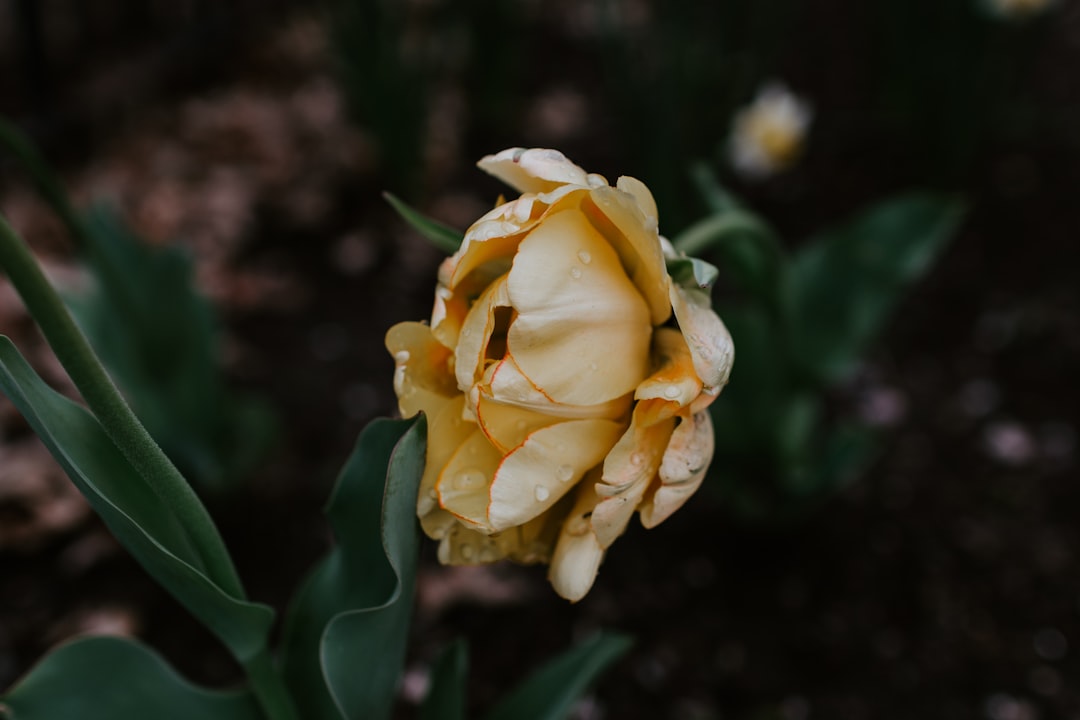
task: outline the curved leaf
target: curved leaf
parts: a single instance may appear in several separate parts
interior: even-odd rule
[[[249,693],[212,691],[193,685],[180,676],[154,651],[132,640],[115,637],[91,637],[76,640],[61,646],[45,657],[0,700],[0,716],[8,720],[189,720],[260,720],[262,716]]]
[[[486,716],[486,720],[564,720],[578,698],[602,671],[618,659],[628,650],[632,642],[628,637],[615,634],[600,634],[554,659],[535,672],[515,689]]]
[[[424,421],[397,421],[378,419],[367,425],[339,478],[326,512],[339,542],[299,591],[290,609],[285,630],[283,672],[304,718],[361,718],[376,720],[389,716],[404,659],[407,630],[411,612],[418,539],[415,512],[416,493],[424,464],[426,428]]]
[[[107,436],[100,424],[88,411],[52,390],[32,369],[7,337],[0,336],[0,390],[11,399],[62,467],[124,547],[138,560],[145,570],[227,645],[241,663],[264,649],[274,613],[269,607],[234,598],[208,577],[205,564],[170,505],[155,493],[145,482]]]

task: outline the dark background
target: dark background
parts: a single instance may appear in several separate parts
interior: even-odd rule
[[[0,110],[34,136],[79,203],[108,197],[149,243],[181,242],[195,253],[199,282],[223,318],[226,370],[236,385],[266,394],[280,411],[283,433],[264,465],[234,496],[211,504],[253,597],[280,607],[329,541],[320,510],[338,468],[367,420],[393,413],[392,362],[381,343],[391,323],[428,317],[438,254],[394,216],[379,195],[388,188],[447,223],[464,229],[503,189],[472,166],[479,157],[512,145],[557,147],[590,172],[641,177],[658,195],[662,232],[670,235],[705,213],[684,174],[691,160],[706,160],[796,247],[808,234],[896,191],[928,187],[963,194],[970,214],[936,268],[905,300],[857,375],[836,394],[887,432],[887,449],[861,480],[797,523],[746,522],[705,488],[674,518],[649,533],[635,526],[614,546],[589,597],[573,607],[553,596],[540,569],[441,570],[426,545],[401,717],[410,717],[424,669],[447,641],[465,635],[472,646],[471,703],[479,711],[538,663],[599,627],[631,633],[637,642],[576,711],[579,718],[779,719],[828,718],[1080,718],[1076,443],[1080,322],[1077,282],[1080,201],[1080,6],[1068,1],[1021,23],[993,19],[973,3],[918,0],[723,3],[683,10],[646,2],[615,4],[617,23],[606,26],[605,3],[540,2],[357,4],[349,11],[285,2],[155,3],[0,0]],[[224,652],[121,551],[79,501],[6,401],[0,401],[0,686],[8,686],[52,645],[83,630],[137,633],[196,681],[222,685],[240,676]],[[789,173],[755,184],[730,175],[722,152],[730,113],[775,77],[811,101],[815,115],[804,157]],[[14,165],[0,160],[0,209],[59,279],[77,282],[70,241]],[[0,289],[0,325],[53,381],[65,382],[6,285]]]

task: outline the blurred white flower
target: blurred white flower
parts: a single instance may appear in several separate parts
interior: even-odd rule
[[[993,14],[999,17],[1010,20],[1017,20],[1031,17],[1040,14],[1056,4],[1056,0],[982,0],[984,5]]]
[[[788,168],[798,158],[813,114],[809,104],[779,83],[769,83],[761,89],[751,104],[736,113],[733,121],[730,142],[730,152],[734,168],[743,175],[753,178],[763,178]]]

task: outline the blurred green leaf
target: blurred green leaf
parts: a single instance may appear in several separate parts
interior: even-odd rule
[[[834,382],[848,372],[884,324],[890,312],[909,285],[924,275],[959,225],[963,212],[961,203],[953,198],[927,194],[909,194],[878,204],[839,227],[816,235],[794,259],[792,274],[792,300],[791,347],[797,363],[808,376],[824,384]]]
[[[611,664],[617,660],[628,650],[633,642],[627,637],[615,634],[600,634],[557,657],[533,673],[503,700],[486,716],[486,720],[564,720],[574,703],[595,679]]]
[[[739,199],[722,185],[713,170],[706,162],[698,161],[691,165],[690,174],[694,184],[706,205],[712,214],[719,214],[738,209],[743,206]]]
[[[66,472],[118,539],[146,570],[230,648],[239,661],[250,659],[264,649],[274,613],[268,606],[250,603],[226,593],[215,579],[168,501],[155,493],[110,440],[98,420],[83,408],[50,389],[32,369],[7,337],[0,336],[0,390],[11,399]]]
[[[425,455],[426,422],[377,420],[367,425],[339,478],[326,512],[339,542],[295,596],[288,615],[283,644],[283,672],[304,718],[360,718],[380,720],[389,716],[404,660],[408,625],[411,612],[418,541],[415,503]]]
[[[431,219],[412,208],[395,196],[387,192],[383,196],[406,222],[419,232],[437,248],[450,255],[458,251],[463,239],[463,233]]]
[[[45,657],[5,695],[0,698],[0,716],[8,720],[189,720],[259,720],[263,717],[249,693],[210,691],[191,684],[181,677],[155,652],[132,640],[114,637],[91,637],[73,641],[58,648]]]
[[[757,302],[779,317],[785,312],[787,292],[786,279],[787,259],[774,232],[762,219],[745,209],[737,208],[711,215],[692,225],[673,239],[672,244],[680,252],[714,258],[739,287],[750,293]]]
[[[719,399],[710,406],[715,428],[717,456],[738,458],[759,463],[776,455],[777,421],[793,391],[783,345],[783,337],[770,315],[760,305],[722,306],[718,311],[730,332],[736,351],[736,358],[729,382]],[[728,470],[715,463],[717,474],[726,475]]]
[[[466,706],[466,685],[468,665],[468,650],[465,641],[459,639],[444,651],[433,668],[431,674],[431,685],[421,707],[419,716],[420,720],[466,720],[465,710]]]
[[[98,285],[87,295],[68,299],[68,304],[95,350],[133,406],[149,433],[185,474],[206,489],[221,490],[250,470],[261,457],[276,430],[273,414],[265,403],[227,391],[220,369],[218,328],[210,304],[195,290],[191,258],[179,246],[151,247],[132,234],[115,212],[103,205],[96,205],[82,219],[83,249]]]

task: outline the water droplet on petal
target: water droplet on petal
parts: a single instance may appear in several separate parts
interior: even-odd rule
[[[588,265],[591,261],[591,254],[585,250],[581,250],[576,254],[582,263]]]
[[[545,486],[541,485],[537,485],[534,491],[534,496],[538,502],[543,502],[547,500],[550,495],[550,491]]]
[[[524,430],[527,426],[526,420],[520,419],[516,421],[515,425],[518,430]]]
[[[636,452],[631,454],[630,458],[630,462],[632,465],[639,466],[644,462],[644,458],[641,453]]]
[[[664,391],[664,396],[669,399],[673,399],[677,398],[680,394],[680,390],[676,385],[671,385],[666,387]]]
[[[572,278],[577,279],[581,278],[582,274],[581,269],[575,266],[570,269],[570,274]]]
[[[571,480],[574,474],[573,467],[564,463],[558,467],[556,471],[556,477],[562,482],[567,482]]]
[[[466,491],[478,489],[484,484],[485,478],[484,474],[480,471],[475,469],[469,469],[458,472],[453,479],[453,487],[458,490],[462,491]]]
[[[467,544],[463,544],[460,548],[460,554],[463,559],[467,561],[471,560],[474,554],[474,550],[472,546]]]

